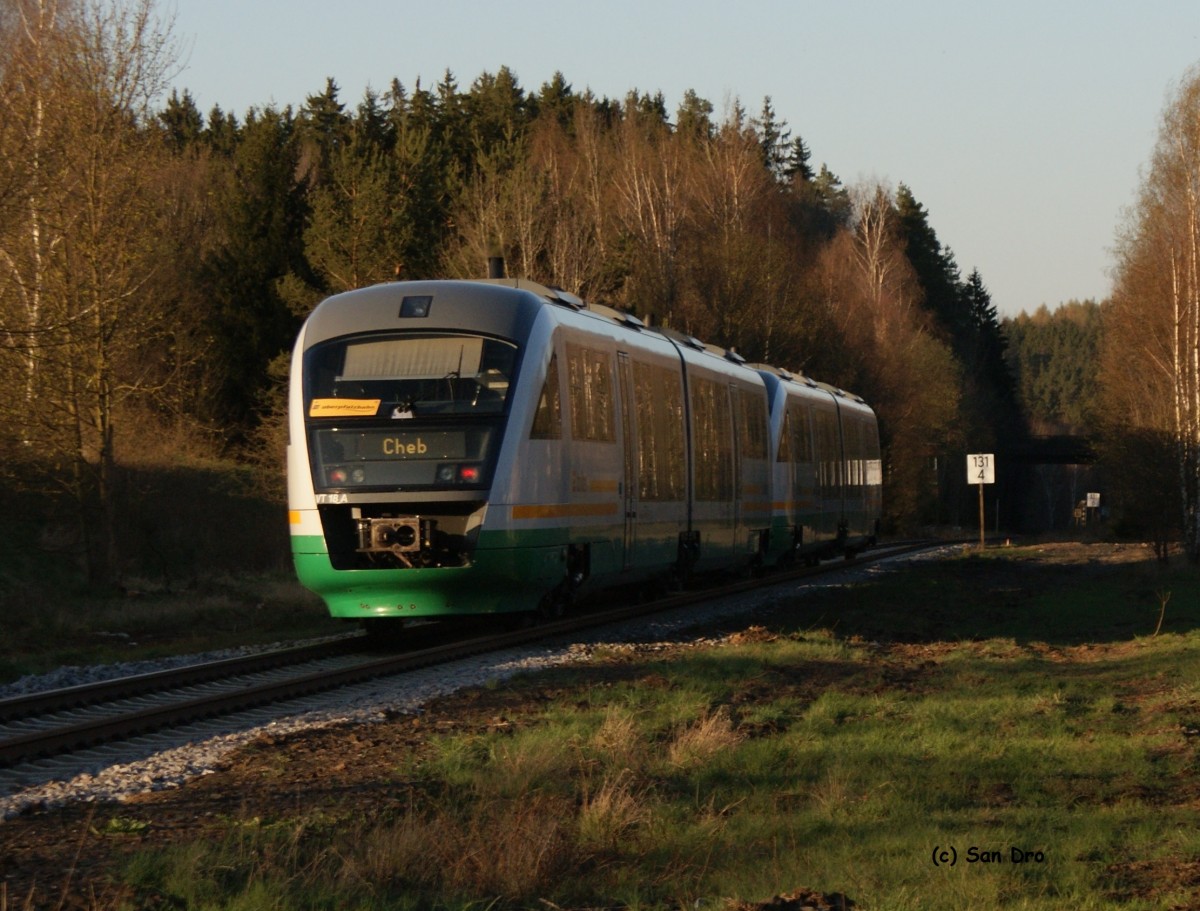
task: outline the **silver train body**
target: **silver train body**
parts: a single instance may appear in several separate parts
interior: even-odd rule
[[[394,282],[327,298],[308,318],[296,341],[289,394],[288,484],[292,550],[300,581],[324,598],[333,616],[366,619],[556,610],[589,588],[802,559],[867,547],[877,536],[881,505],[881,473],[875,415],[860,399],[825,385],[740,358],[674,332],[647,328],[632,317],[523,280]]]

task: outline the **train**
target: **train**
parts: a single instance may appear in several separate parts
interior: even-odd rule
[[[288,496],[291,552],[300,582],[323,598],[331,615],[393,630],[404,619],[493,615],[556,616],[589,593],[617,586],[680,585],[693,577],[853,553],[874,543],[880,529],[882,476],[876,416],[860,397],[788,370],[755,363],[675,330],[648,325],[632,314],[521,278],[390,282],[330,296],[316,307],[297,334],[289,383]]]

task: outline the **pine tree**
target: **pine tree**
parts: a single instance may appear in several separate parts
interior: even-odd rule
[[[339,88],[331,77],[326,80],[325,89],[322,93],[308,96],[296,120],[298,137],[308,149],[308,154],[313,157],[316,170],[316,180],[320,182],[328,179],[332,159],[350,138],[350,119],[345,112],[344,106],[338,99]]]
[[[157,115],[164,129],[169,145],[177,152],[194,145],[199,140],[204,129],[204,120],[190,93],[186,89],[181,98],[176,90],[172,90],[165,109]]]
[[[214,348],[206,379],[207,417],[227,426],[235,438],[252,423],[258,398],[267,381],[267,364],[292,344],[298,323],[279,293],[278,281],[291,272],[306,273],[302,255],[302,232],[307,212],[303,186],[297,178],[300,157],[296,123],[290,113],[267,109],[248,116],[222,187],[218,190],[217,215],[222,241],[202,261],[201,272],[213,310],[209,322]]]
[[[978,270],[974,268],[962,289],[970,322],[973,339],[971,350],[965,352],[966,367],[982,379],[994,404],[993,416],[1008,426],[1002,427],[1002,432],[1020,432],[1022,423],[1015,382],[1006,357],[1008,342],[996,308]]]
[[[708,140],[713,137],[714,129],[711,118],[714,109],[710,102],[702,98],[692,89],[687,89],[676,113],[676,131],[680,136],[695,140]]]
[[[836,175],[824,163],[813,182],[813,187],[820,205],[827,216],[824,226],[830,235],[833,228],[846,228],[850,223],[852,212],[852,204],[849,193]]]
[[[765,95],[760,115],[753,123],[757,133],[764,166],[775,179],[781,181],[787,177],[791,134],[785,122],[778,122],[770,97]]]
[[[394,134],[389,112],[382,106],[380,96],[371,89],[367,89],[350,124],[350,142],[360,148],[370,147],[385,151],[390,150],[394,142]]]
[[[571,131],[574,121],[577,99],[561,71],[555,71],[551,80],[543,84],[532,104],[535,116],[551,119],[565,130]]]
[[[956,350],[969,336],[971,331],[970,315],[960,292],[960,273],[952,253],[943,247],[929,221],[927,211],[915,198],[908,187],[901,183],[896,193],[896,209],[899,227],[905,242],[905,251],[921,285],[924,307],[934,315],[938,325]]]
[[[783,169],[784,176],[790,180],[808,182],[814,180],[815,174],[810,165],[811,152],[802,137],[797,136],[790,145]]]
[[[1024,314],[1002,321],[1002,328],[1008,343],[1005,354],[1024,411],[1033,425],[1048,429],[1062,427],[1072,432],[1082,432],[1090,421],[1096,409],[1098,363],[1101,331],[1101,307],[1093,301],[1071,301],[1059,306],[1052,314],[1044,305],[1032,315]]]
[[[217,104],[209,112],[203,135],[203,139],[214,152],[223,156],[232,156],[238,143],[240,132],[240,126],[235,116],[231,113],[225,113]]]

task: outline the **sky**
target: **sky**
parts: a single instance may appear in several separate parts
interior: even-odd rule
[[[180,50],[180,69],[171,87],[189,91],[203,113],[217,105],[241,118],[250,107],[299,107],[332,76],[348,109],[370,88],[383,92],[393,80],[432,87],[449,69],[463,91],[480,75],[507,66],[531,94],[560,71],[575,91],[621,100],[630,90],[663,95],[672,116],[688,88],[713,104],[718,119],[735,101],[755,116],[769,95],[777,118],[808,144],[815,169],[824,164],[846,184],[908,185],[965,277],[976,268],[1002,317],[1074,300],[1103,299],[1111,292],[1113,245],[1151,157],[1165,106],[1178,84],[1200,61],[1200,4],[1194,0],[992,0],[777,0],[613,0],[584,4],[563,0],[507,0],[506,4],[445,0],[162,0]]]

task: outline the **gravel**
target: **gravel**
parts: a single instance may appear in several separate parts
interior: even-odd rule
[[[596,649],[654,651],[668,648],[709,646],[725,639],[704,634],[704,627],[822,587],[842,586],[897,565],[893,560],[865,568],[851,566],[815,582],[784,582],[709,604],[682,608],[649,618],[597,629],[583,638],[518,647],[245,712],[0,771],[0,818],[5,819],[74,801],[119,801],[143,792],[176,788],[194,776],[210,774],[232,750],[256,738],[349,723],[373,723],[404,714],[418,714],[426,701],[467,687],[496,684],[514,675],[588,660]],[[0,689],[0,697],[73,685],[247,653],[251,648],[100,667],[63,668],[51,674],[23,679]]]

